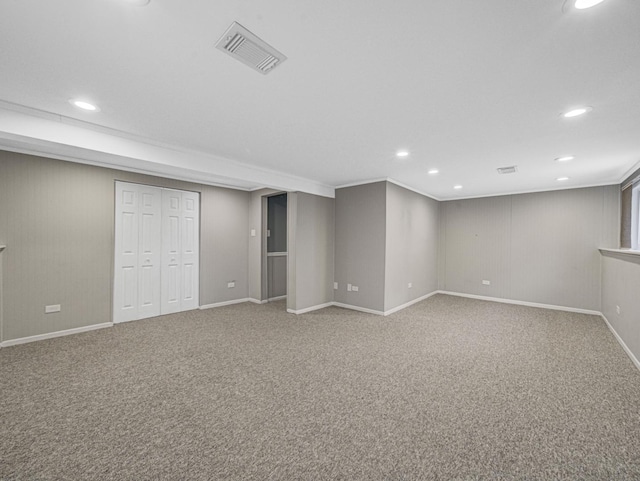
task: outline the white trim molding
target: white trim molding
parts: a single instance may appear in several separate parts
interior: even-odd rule
[[[398,306],[389,310],[385,311],[383,315],[387,316],[404,309],[412,305],[427,299],[441,292],[437,290],[417,298],[404,304]]]
[[[322,304],[313,306],[297,310],[289,309],[287,309],[288,314],[289,313],[298,315],[318,310],[333,306],[336,304],[333,302],[329,302]]]
[[[231,300],[227,301],[223,301],[215,303],[200,306],[199,309],[202,310],[236,304],[248,302],[257,302],[253,299],[249,298],[242,298],[240,299]]]
[[[284,296],[278,296],[270,298],[267,299],[267,302],[271,302],[286,299],[287,297],[287,295],[282,295]]]
[[[502,303],[519,305],[554,310],[578,313],[601,316],[601,312],[599,311],[553,305],[531,302],[485,296],[446,291],[441,290],[436,293],[455,296]]]
[[[108,322],[104,323],[58,331],[15,339],[4,341],[0,343],[0,347],[4,348],[17,345],[38,341],[60,337],[106,328],[113,327],[113,322]]]
[[[613,327],[605,315],[601,312],[601,316],[605,322],[607,326],[613,335],[637,369],[638,368],[640,371],[640,362],[622,339]]]
[[[332,304],[337,307],[353,310],[366,313],[384,316],[384,312],[362,307],[346,304],[337,302],[333,302]]]

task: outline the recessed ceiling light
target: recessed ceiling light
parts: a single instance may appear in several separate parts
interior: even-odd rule
[[[555,180],[560,181],[565,181],[569,180],[569,177],[559,177]]]
[[[428,171],[428,174],[433,175],[440,173],[438,169],[432,169]]]
[[[579,116],[589,112],[593,110],[592,107],[580,107],[567,111],[561,115],[565,118],[570,118]]]
[[[562,156],[564,157],[559,157],[555,159],[555,161],[560,162],[566,162],[570,161],[574,159],[574,156]]]
[[[128,3],[137,6],[143,6],[147,5],[150,1],[151,0],[125,0],[127,4]]]
[[[461,190],[463,186],[461,185],[456,185],[452,188],[459,190],[460,188]]]
[[[396,156],[400,158],[403,158],[409,156],[409,151],[405,150],[400,150],[396,152]]]
[[[68,101],[73,105],[85,111],[98,112],[100,111],[99,107],[91,103],[81,100],[76,99],[72,99]]]
[[[576,0],[574,4],[575,8],[580,9],[585,9],[590,8],[598,4],[603,2],[605,0]]]

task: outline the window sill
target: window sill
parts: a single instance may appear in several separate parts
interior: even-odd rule
[[[628,256],[640,258],[640,250],[622,249],[600,248],[599,247],[599,251],[603,254],[610,254]]]

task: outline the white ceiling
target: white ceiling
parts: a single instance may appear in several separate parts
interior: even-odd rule
[[[442,200],[447,199],[617,183],[640,162],[640,2],[636,0],[609,0],[589,10],[578,10],[564,0],[411,0],[285,1],[153,0],[144,8],[118,0],[2,0],[0,7],[0,147],[26,151],[251,189],[267,186],[332,195],[332,187],[387,178]],[[269,75],[260,74],[214,48],[216,41],[235,20],[289,57]],[[100,105],[100,113],[81,112],[67,101],[81,96]],[[562,119],[560,113],[576,105],[593,106],[591,114],[573,119]],[[496,168],[517,164],[517,174],[499,175]],[[394,153],[404,147],[412,153],[406,160],[397,160]],[[554,158],[574,154],[574,161],[560,164]],[[427,175],[430,168],[440,169],[438,175]]]

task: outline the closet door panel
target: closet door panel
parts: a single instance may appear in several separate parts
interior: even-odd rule
[[[199,305],[199,223],[200,219],[199,206],[199,194],[191,192],[182,192],[183,206],[182,213],[182,240],[181,250],[182,268],[181,266],[183,286],[181,301],[181,310],[188,310],[197,308]]]
[[[182,288],[181,275],[181,254],[180,250],[181,240],[181,224],[182,192],[164,189],[162,193],[163,198],[162,205],[162,275],[162,315],[181,311],[181,292]]]
[[[113,322],[120,322],[137,319],[138,273],[138,264],[139,240],[138,222],[139,214],[138,189],[128,184],[116,183],[115,204],[115,241],[114,266],[113,315]]]
[[[162,189],[148,186],[139,186],[140,211],[139,216],[139,252],[138,275],[138,319],[151,317],[159,315],[161,311],[160,294],[161,235]]]

